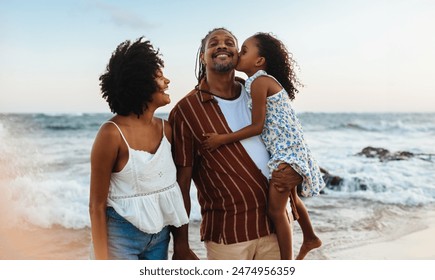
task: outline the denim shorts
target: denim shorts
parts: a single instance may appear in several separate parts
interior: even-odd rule
[[[107,207],[106,213],[107,217],[108,243],[109,258],[117,260],[126,260],[130,259],[143,260],[168,260],[168,249],[170,238],[170,232],[168,226],[164,227],[159,233],[153,234],[145,233],[137,228],[132,224],[121,216],[111,207]]]

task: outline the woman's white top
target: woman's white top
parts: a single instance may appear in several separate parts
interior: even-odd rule
[[[110,181],[107,205],[114,208],[116,212],[142,231],[151,234],[160,232],[165,226],[170,225],[178,227],[188,223],[189,221],[184,205],[182,194],[176,179],[176,168],[172,156],[170,143],[166,137],[164,131],[164,122],[162,119],[163,125],[163,135],[158,149],[154,154],[144,151],[132,149],[129,145],[120,128],[115,122],[108,121],[116,126],[120,133],[128,148],[129,154],[129,158],[124,168],[118,172],[112,172]]]

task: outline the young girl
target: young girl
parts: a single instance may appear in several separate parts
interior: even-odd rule
[[[303,243],[296,259],[303,259],[310,250],[321,246],[322,242],[315,234],[306,208],[302,201],[298,196],[296,185],[302,181],[302,196],[316,196],[324,186],[323,180],[318,166],[305,142],[301,125],[291,106],[291,102],[294,98],[297,91],[296,87],[298,83],[293,68],[295,63],[282,42],[271,35],[266,33],[258,33],[244,41],[242,45],[236,69],[245,73],[249,77],[244,85],[251,98],[249,106],[252,110],[252,124],[238,131],[228,134],[205,134],[209,138],[203,142],[204,148],[213,150],[224,144],[235,142],[261,133],[262,138],[271,156],[268,166],[271,170],[271,176],[269,192],[269,215],[274,223],[280,248],[281,259],[292,259],[292,248],[291,231],[286,211],[289,195],[293,198],[299,217],[298,221],[303,231]],[[274,174],[285,168],[291,168],[295,171],[293,177],[288,180],[292,185],[287,189],[276,189],[273,185]]]
[[[179,227],[184,224],[189,223],[181,192],[176,181],[176,169],[172,158],[171,147],[172,132],[169,123],[153,116],[156,109],[170,103],[170,96],[164,92],[168,89],[169,80],[162,73],[163,62],[148,40],[143,42],[141,38],[134,42],[126,41],[118,46],[107,65],[107,70],[100,78],[101,90],[111,109],[116,115],[102,125],[95,139],[91,154],[90,213],[94,258],[99,259],[167,259],[170,236],[170,226]]]

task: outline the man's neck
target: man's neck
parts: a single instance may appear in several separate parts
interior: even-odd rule
[[[239,96],[240,92],[237,82],[235,82],[235,73],[236,72],[232,71],[227,73],[208,73],[206,78],[209,90],[212,94],[224,99],[234,99]]]

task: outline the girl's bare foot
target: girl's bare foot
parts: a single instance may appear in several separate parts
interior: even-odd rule
[[[322,241],[318,238],[315,239],[307,241],[304,241],[301,247],[298,256],[297,254],[296,260],[303,260],[308,253],[312,250],[316,248],[318,248],[322,245]]]

